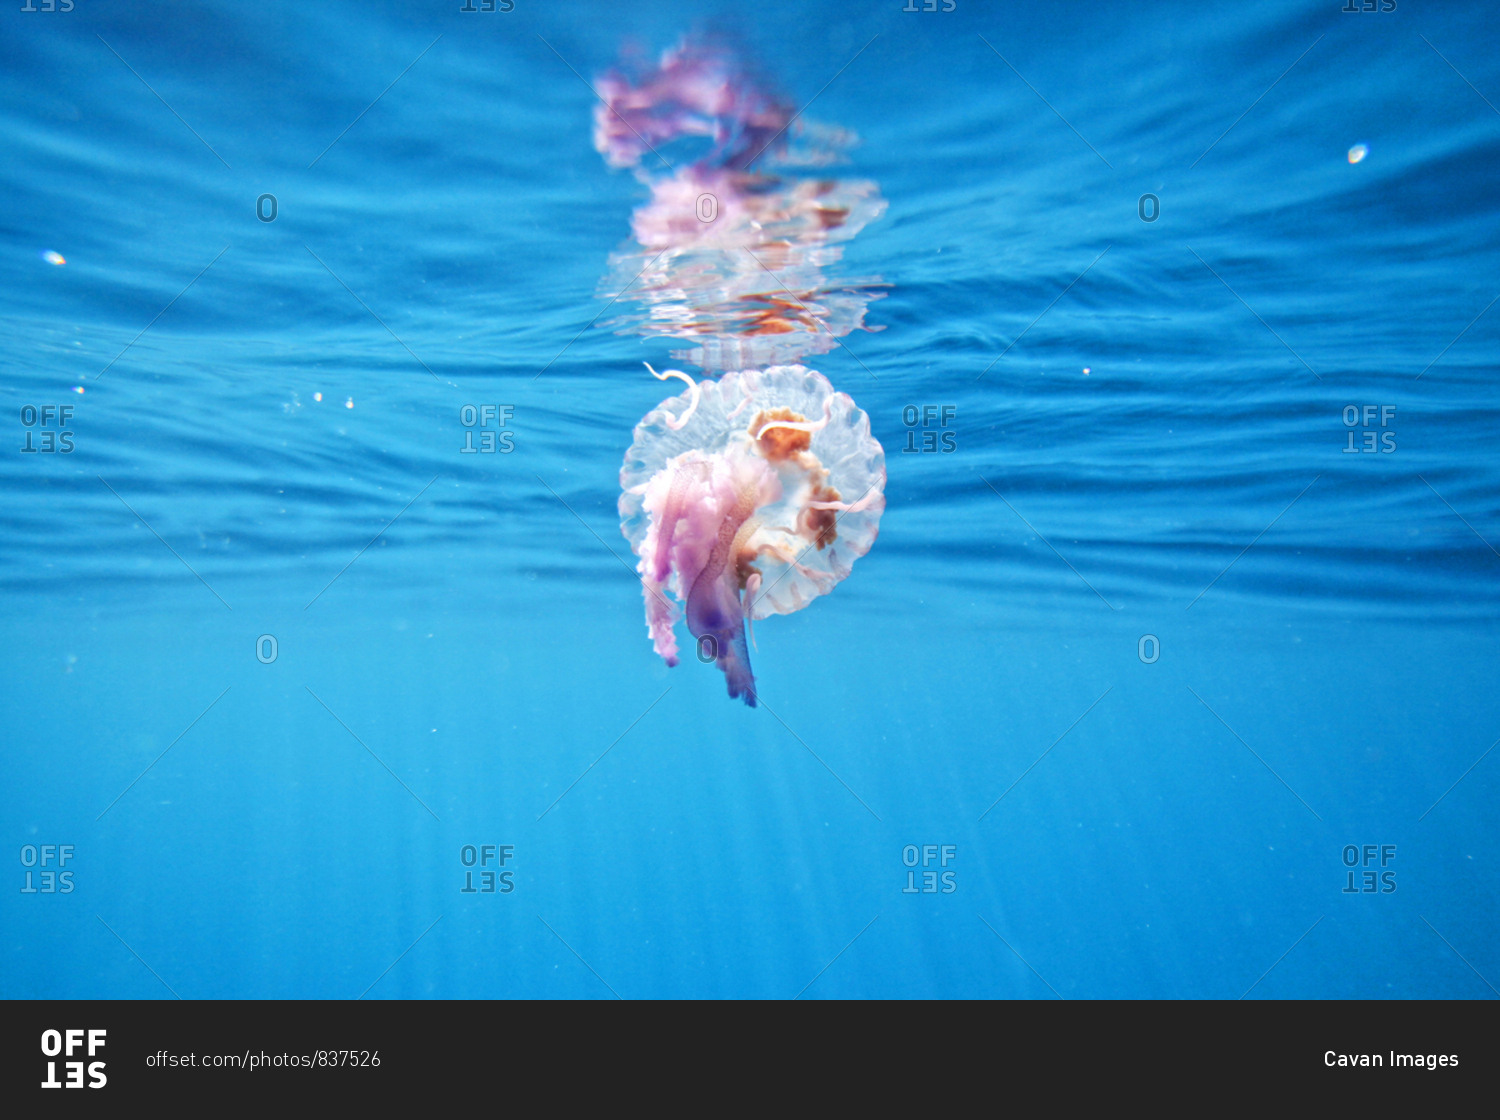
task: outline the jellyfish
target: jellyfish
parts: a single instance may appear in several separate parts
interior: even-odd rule
[[[620,525],[639,561],[648,633],[656,652],[672,667],[679,661],[675,627],[682,615],[703,659],[712,658],[726,677],[729,695],[755,708],[757,699],[747,640],[753,641],[753,620],[798,611],[845,579],[877,538],[886,478],[883,448],[871,434],[868,416],[818,372],[797,364],[726,373],[721,379],[696,382],[680,371],[651,372],[659,379],[681,379],[688,387],[647,414],[637,426],[621,470]]]

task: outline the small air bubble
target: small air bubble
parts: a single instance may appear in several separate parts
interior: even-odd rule
[[[352,396],[347,398],[344,407],[347,409],[354,409],[354,404]]]
[[[1359,163],[1365,158],[1368,153],[1369,149],[1366,144],[1361,143],[1353,146],[1348,150],[1347,157],[1348,161],[1351,165]]]

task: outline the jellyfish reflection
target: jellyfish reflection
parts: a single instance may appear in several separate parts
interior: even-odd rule
[[[695,346],[672,351],[672,356],[710,371],[775,364],[834,349],[838,339],[864,326],[865,307],[883,295],[879,278],[831,278],[827,272],[842,259],[842,244],[884,213],[886,205],[873,182],[784,176],[749,169],[765,155],[783,165],[833,163],[854,140],[849,133],[807,124],[753,80],[727,51],[690,42],[673,49],[634,82],[615,72],[598,81],[602,103],[595,108],[595,145],[611,166],[632,168],[652,193],[632,218],[633,241],[614,255],[602,288],[609,297],[644,308],[601,324],[623,333],[686,339]],[[656,150],[691,136],[712,141],[708,154],[665,175],[665,158]]]

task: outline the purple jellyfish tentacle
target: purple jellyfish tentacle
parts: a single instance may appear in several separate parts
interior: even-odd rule
[[[743,629],[732,638],[727,654],[722,647],[718,666],[725,672],[730,699],[743,697],[746,706],[757,708],[756,684],[750,664],[748,647]]]
[[[755,529],[756,492],[746,491],[740,494],[733,508],[720,523],[718,538],[706,563],[694,579],[689,593],[686,612],[688,629],[698,641],[709,636],[714,640],[717,666],[725,673],[730,698],[743,698],[749,707],[757,706],[754,680],[745,633],[745,614],[740,595],[740,578],[737,559],[743,542]]]

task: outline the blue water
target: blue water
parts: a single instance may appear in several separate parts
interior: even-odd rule
[[[1492,998],[1500,981],[1496,855],[1500,481],[1496,376],[1500,64],[1487,5],[1418,5],[1367,14],[1320,4],[993,6],[725,4],[447,6],[85,3],[52,12],[0,14],[0,274],[6,454],[0,457],[5,859],[0,995],[8,997],[889,997]],[[614,503],[633,424],[667,394],[639,364],[671,365],[668,342],[630,334],[599,294],[644,190],[591,147],[592,79],[633,40],[654,54],[696,28],[716,28],[809,118],[859,134],[839,174],[877,182],[889,209],[846,245],[840,273],[889,285],[846,344],[808,360],[867,411],[890,470],[880,540],[833,595],[756,627],[760,709],[728,700],[721,674],[689,657],[669,671],[652,652]],[[510,453],[463,454],[468,404],[509,406]],[[39,452],[46,406],[70,406],[71,453]],[[42,890],[43,871],[71,871],[70,892]],[[902,452],[950,432],[952,451]]]

